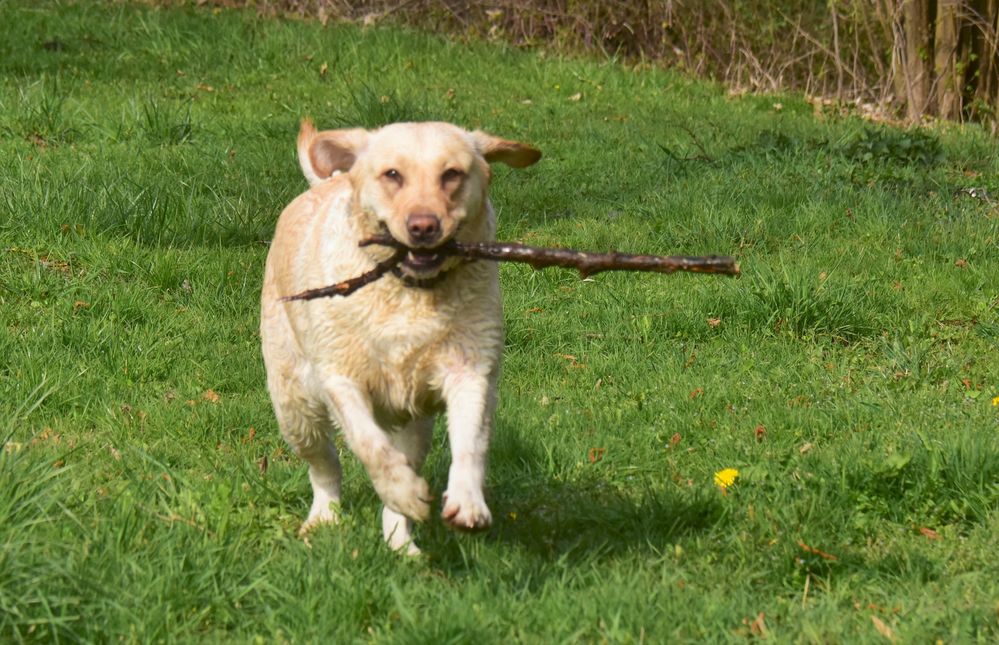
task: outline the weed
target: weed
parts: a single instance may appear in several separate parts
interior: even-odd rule
[[[755,278],[750,292],[760,306],[765,317],[765,325],[777,331],[787,331],[799,336],[810,334],[823,334],[844,340],[853,340],[876,333],[878,324],[863,305],[868,296],[863,286],[857,282],[842,282],[834,275],[810,276],[806,274],[788,272],[783,264],[778,270],[761,271]]]
[[[150,96],[143,102],[142,107],[140,125],[141,132],[147,141],[155,145],[176,145],[188,142],[191,138],[194,131],[192,120],[190,103],[183,105],[169,102]]]
[[[844,154],[852,160],[871,165],[888,164],[913,165],[924,167],[932,167],[945,161],[942,145],[937,137],[924,131],[916,129],[900,131],[881,126],[864,128],[855,138],[844,146]]]

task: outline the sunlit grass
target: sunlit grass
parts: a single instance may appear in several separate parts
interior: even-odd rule
[[[877,623],[900,641],[988,642],[997,639],[995,537],[999,528],[999,209],[997,142],[971,127],[939,126],[916,134],[869,124],[829,108],[819,115],[800,97],[729,96],[722,88],[666,72],[564,60],[492,46],[448,43],[429,35],[258,18],[251,12],[149,9],[119,3],[0,3],[0,354],[0,641],[79,641],[504,642],[724,642],[767,633],[781,641],[864,642],[885,638]],[[306,187],[293,153],[297,122],[308,114],[321,126],[378,124],[399,119],[445,119],[531,142],[546,152],[541,164],[521,172],[497,167],[493,190],[502,238],[535,244],[636,252],[738,255],[743,278],[601,274],[585,282],[568,272],[503,265],[507,342],[488,493],[497,524],[483,536],[456,535],[435,521],[418,528],[424,559],[401,560],[380,542],[377,499],[356,461],[345,458],[345,521],[302,542],[294,534],[310,503],[306,472],[281,443],[267,397],[257,334],[259,288],[268,240],[282,206]],[[437,492],[445,486],[448,451],[441,434],[426,471]],[[720,489],[714,480],[728,469],[739,474]]]

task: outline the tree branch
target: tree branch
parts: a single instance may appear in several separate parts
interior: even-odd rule
[[[639,271],[669,274],[679,271],[739,276],[740,272],[738,264],[733,258],[724,256],[663,256],[626,254],[617,252],[593,253],[570,249],[533,247],[515,243],[494,242],[462,243],[452,240],[437,248],[414,252],[458,257],[471,260],[508,261],[525,263],[537,270],[553,266],[576,269],[583,278],[604,271]],[[310,290],[283,298],[284,301],[305,300],[336,295],[346,296],[379,278],[398,264],[412,250],[390,236],[377,236],[360,241],[359,246],[379,245],[397,249],[391,258],[380,263],[372,270],[349,280],[326,287]]]
[[[284,302],[299,300],[310,300],[325,297],[331,297],[337,295],[346,297],[362,287],[372,283],[397,266],[405,256],[408,251],[404,248],[398,248],[395,254],[388,259],[376,264],[375,268],[358,276],[329,286],[307,290],[294,295],[284,297],[280,300]]]

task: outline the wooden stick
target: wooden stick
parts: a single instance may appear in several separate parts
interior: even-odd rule
[[[577,269],[583,278],[604,271],[640,271],[670,274],[678,271],[739,276],[740,272],[738,264],[733,258],[724,256],[664,256],[624,254],[616,252],[592,253],[570,249],[533,247],[515,243],[492,242],[462,243],[451,240],[438,248],[423,250],[412,250],[390,236],[377,236],[360,241],[359,246],[381,245],[393,248],[397,251],[392,257],[377,264],[375,268],[358,276],[330,286],[312,289],[290,296],[283,297],[281,301],[309,300],[337,295],[345,297],[364,286],[373,282],[395,268],[409,252],[453,256],[471,260],[510,261],[530,264],[536,270],[552,266]]]
[[[297,294],[280,298],[284,302],[299,300],[307,300],[338,295],[346,297],[362,287],[375,281],[396,267],[403,259],[408,251],[404,248],[399,248],[393,256],[379,263],[371,270],[353,278],[325,287],[310,289]]]
[[[527,263],[537,270],[552,266],[577,269],[583,278],[600,272],[617,270],[654,272],[667,274],[679,271],[732,275],[736,276],[740,274],[739,266],[733,258],[722,256],[663,256],[626,254],[617,252],[593,253],[569,249],[532,247],[517,243],[491,242],[465,243],[451,241],[427,253],[450,255],[474,260],[509,261]],[[361,241],[360,246],[379,245],[402,249],[407,248],[393,238],[386,236],[378,236]]]

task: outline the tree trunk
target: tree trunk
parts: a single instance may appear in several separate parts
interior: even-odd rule
[[[970,104],[971,116],[979,118],[991,116],[994,130],[999,124],[999,0],[976,0],[972,5],[973,12],[969,19],[977,24],[973,29],[973,36],[971,48],[974,55],[974,77],[969,76]]]
[[[930,0],[902,0],[903,37],[904,41],[902,52],[907,115],[910,120],[917,121],[931,110],[932,70],[930,62],[932,58],[932,21],[930,9]]]
[[[907,118],[915,123],[928,114],[955,121],[969,118],[995,122],[999,117],[996,111],[999,106],[999,0],[880,0],[876,5],[879,19],[890,12],[893,35],[892,66],[896,96],[905,105]]]
[[[966,66],[959,63],[959,38],[961,31],[959,27],[962,17],[962,6],[965,0],[938,0],[936,14],[935,34],[933,44],[935,77],[933,83],[937,116],[958,121],[961,117],[963,81],[963,72]]]

